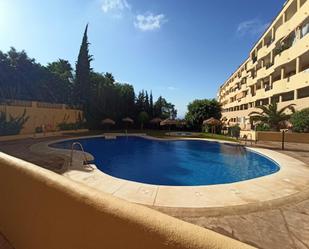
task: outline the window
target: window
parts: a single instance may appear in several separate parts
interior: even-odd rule
[[[305,88],[298,89],[297,92],[298,99],[309,97],[309,87],[305,87]]]
[[[278,103],[279,101],[279,95],[276,95],[272,97],[271,100],[272,103]]]
[[[302,38],[309,33],[309,21],[306,22],[308,23],[303,24],[300,31],[301,31],[301,38]]]
[[[286,93],[282,94],[282,102],[293,100],[294,100],[294,91],[293,91]]]
[[[261,100],[262,105],[268,105],[269,103],[269,99],[267,98]]]

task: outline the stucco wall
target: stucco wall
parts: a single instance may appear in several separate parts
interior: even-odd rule
[[[280,142],[282,138],[282,134],[279,132],[257,132],[257,140],[260,141],[271,141]]]
[[[6,112],[7,116],[11,114],[14,118],[23,114],[24,110],[26,110],[26,116],[29,116],[29,118],[21,132],[21,134],[32,134],[35,132],[35,128],[43,125],[49,130],[57,130],[57,125],[63,121],[65,116],[67,117],[67,123],[73,122],[74,124],[78,119],[79,113],[83,113],[79,110],[71,109],[67,109],[67,106],[63,104],[52,104],[39,102],[23,101],[14,101],[7,105],[0,105],[0,111]]]
[[[143,206],[132,204],[74,182],[62,176],[21,160],[0,153],[0,194],[1,198],[0,213],[0,230],[8,239],[16,249],[93,249],[112,248],[143,249],[178,248],[233,249],[254,248],[216,233],[171,217]]]

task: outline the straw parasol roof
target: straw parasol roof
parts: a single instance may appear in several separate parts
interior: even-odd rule
[[[152,118],[154,119],[150,120],[150,123],[155,124],[161,123],[162,119],[157,117],[158,118]]]
[[[126,123],[130,123],[133,124],[134,123],[133,119],[129,118],[131,117],[125,117],[127,118],[123,118],[122,121]]]
[[[215,119],[215,118],[212,117],[208,119],[203,121],[203,125],[206,125],[217,126],[221,124],[220,120]]]
[[[162,126],[169,125],[176,125],[177,123],[177,121],[173,119],[166,119],[160,122],[161,127]]]
[[[177,123],[178,126],[183,126],[187,125],[187,124],[186,120],[178,120]]]
[[[107,119],[102,120],[102,124],[115,125],[115,121],[109,118],[105,118]]]
[[[280,128],[285,129],[285,128],[289,129],[293,128],[293,124],[289,121],[287,120],[283,120],[285,121],[280,121],[279,124]]]

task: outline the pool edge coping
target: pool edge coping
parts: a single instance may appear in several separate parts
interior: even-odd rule
[[[233,183],[220,184],[214,185],[190,186],[170,186],[147,184],[126,180],[111,176],[95,168],[93,173],[88,172],[84,175],[85,172],[73,168],[69,171],[62,174],[69,178],[126,200],[160,209],[171,209],[176,208],[193,209],[220,209],[229,207],[234,210],[236,207],[251,206],[257,205],[259,208],[263,203],[267,203],[290,198],[309,188],[309,179],[305,178],[306,172],[309,176],[309,169],[306,164],[299,160],[273,150],[257,148],[243,147],[268,158],[279,164],[280,170],[272,174],[256,178]],[[61,139],[45,142],[38,143],[31,146],[30,150],[41,153],[56,153],[67,154],[71,150],[53,148],[48,145],[68,140],[85,138],[100,137],[107,135],[118,136],[127,136],[124,134],[105,133],[101,135],[87,136]],[[138,136],[149,139],[165,141],[168,140],[193,140],[210,141],[222,143],[238,144],[234,142],[199,138],[159,138],[148,136],[144,134],[127,134],[129,136]],[[102,183],[92,184],[91,177],[95,177],[108,183],[107,185],[114,185],[114,188]],[[230,196],[221,196],[224,192],[229,193]],[[301,180],[301,185],[298,181]]]

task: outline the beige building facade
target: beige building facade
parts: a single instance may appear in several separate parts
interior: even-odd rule
[[[250,122],[249,113],[258,110],[256,106],[267,105],[275,101],[280,108],[292,103],[296,105],[297,110],[309,107],[309,0],[288,0],[284,5],[281,11],[254,46],[250,52],[249,56],[245,61],[230,77],[220,88],[218,94],[218,101],[221,103],[223,111],[222,115],[229,125],[239,124],[243,130],[249,130],[252,128]]]

